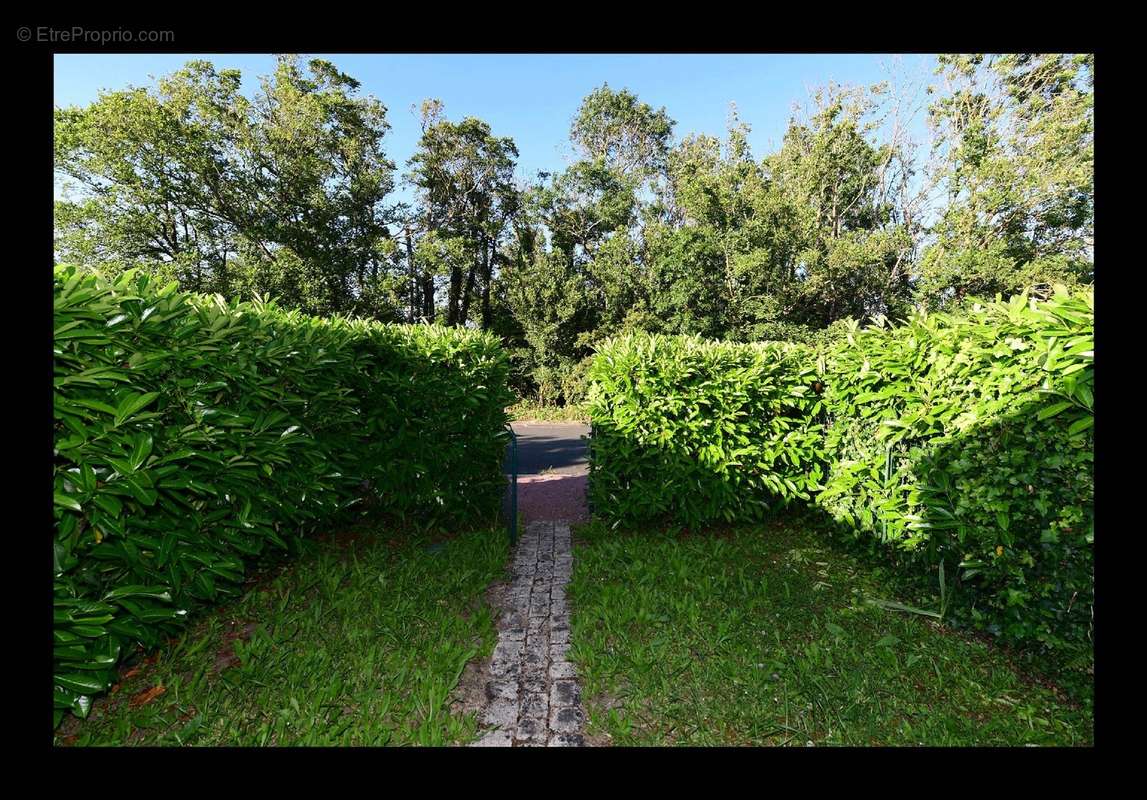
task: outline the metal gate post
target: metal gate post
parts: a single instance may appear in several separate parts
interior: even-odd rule
[[[518,519],[517,508],[517,472],[516,435],[511,426],[507,425],[506,427],[510,434],[511,440],[510,444],[511,450],[511,500],[508,524],[510,542],[511,548],[516,544]]]

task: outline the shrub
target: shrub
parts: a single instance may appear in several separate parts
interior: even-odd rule
[[[134,642],[148,647],[176,631],[190,607],[238,594],[248,561],[270,548],[288,549],[315,526],[332,522],[368,501],[385,514],[432,516],[444,522],[497,513],[501,491],[508,361],[494,337],[472,331],[424,326],[390,326],[358,320],[311,318],[261,302],[233,303],[156,286],[146,277],[127,272],[112,283],[70,266],[55,271],[55,542],[54,704],[57,724],[65,709],[86,716],[91,696],[108,688],[120,658]]]
[[[614,521],[672,520],[692,525],[718,519],[737,521],[759,519],[772,502],[811,498],[823,475],[820,427],[816,420],[821,409],[814,352],[804,346],[781,344],[737,344],[705,341],[699,338],[632,334],[603,343],[589,369],[588,408],[592,420],[590,498],[596,512]]]
[[[1093,311],[1091,291],[1071,295],[1061,288],[1049,302],[1037,303],[1020,294],[1009,302],[977,304],[969,315],[917,315],[893,330],[857,330],[829,352],[826,401],[832,420],[825,440],[832,464],[818,503],[838,519],[898,552],[898,562],[936,580],[941,562],[956,594],[952,615],[1013,642],[1036,643],[1089,660],[1093,575]]]
[[[600,349],[590,369],[589,411],[592,421],[590,494],[596,513],[618,523],[666,519],[691,525],[714,519],[752,520],[773,500],[811,499],[905,574],[942,589],[944,611],[960,623],[995,633],[1005,640],[1051,651],[1077,667],[1090,664],[1093,587],[1093,295],[1089,289],[1072,293],[1059,285],[1051,299],[1040,303],[1025,296],[975,305],[968,314],[915,315],[898,328],[851,326],[842,339],[828,338],[819,352],[802,345],[738,345],[681,337],[634,336],[610,341]]]
[[[584,403],[588,384],[587,374],[593,357],[590,356],[572,364],[561,379],[563,405],[578,405]]]

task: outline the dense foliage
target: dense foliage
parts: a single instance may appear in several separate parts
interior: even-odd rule
[[[1062,291],[1045,303],[1018,295],[1008,302],[978,304],[966,315],[918,315],[890,331],[875,327],[856,331],[829,353],[826,401],[831,417],[825,444],[831,463],[825,488],[816,501],[836,518],[894,549],[901,565],[937,578],[941,564],[956,596],[950,613],[1012,641],[1038,641],[1053,649],[1089,652],[1093,593],[1094,480],[1093,473],[1093,295],[1089,292],[1068,295]]]
[[[877,86],[820,86],[792,116],[776,150],[753,153],[750,126],[732,108],[726,133],[679,131],[667,108],[653,108],[626,88],[597,87],[570,113],[570,161],[558,172],[516,177],[518,151],[513,139],[473,116],[451,121],[438,99],[422,103],[421,135],[401,174],[386,152],[387,108],[329,62],[283,55],[256,91],[244,93],[240,74],[199,60],[150,87],[106,92],[89,106],[56,110],[55,167],[64,189],[55,212],[57,259],[99,265],[108,273],[135,266],[180,281],[182,288],[248,300],[256,291],[311,314],[351,312],[385,321],[473,323],[500,336],[511,354],[517,393],[543,404],[581,402],[580,366],[606,338],[633,332],[697,335],[733,341],[809,341],[846,318],[901,317],[920,305],[933,310],[961,304],[971,296],[1011,295],[1030,285],[1093,282],[1093,61],[1089,54],[938,55],[934,78],[894,70]],[[413,199],[402,204],[392,198],[396,180],[404,181]],[[927,114],[927,136],[915,136],[915,118]]]
[[[691,525],[711,518],[750,519],[774,497],[811,499],[859,537],[887,551],[894,564],[941,587],[943,613],[1014,642],[1036,643],[1086,664],[1090,657],[1093,586],[1093,294],[1060,288],[1044,303],[1026,296],[974,306],[968,314],[916,314],[901,326],[855,328],[842,340],[822,346],[821,353],[792,345],[730,345],[681,337],[625,338],[605,344],[592,364],[589,412],[593,420],[591,492],[597,512],[619,523],[657,518]]]
[[[613,521],[673,520],[692,526],[716,519],[731,521],[759,519],[772,502],[811,498],[823,477],[821,428],[816,422],[822,408],[815,356],[807,346],[776,343],[758,345],[709,342],[693,337],[631,335],[606,342],[590,367],[589,413],[592,418],[590,499],[598,513]]]
[[[226,302],[222,298],[184,293],[129,271],[111,282],[73,267],[58,267],[55,274],[55,542],[55,704],[57,721],[65,709],[85,715],[92,695],[108,688],[118,660],[135,643],[151,645],[177,630],[189,608],[239,593],[247,561],[271,548],[287,548],[311,527],[368,505],[383,513],[432,515],[445,521],[497,514],[501,491],[508,361],[496,338],[484,333],[433,326],[391,326],[359,320],[313,318],[263,302]]]
[[[194,61],[159,81],[155,90],[136,88],[104,93],[91,106],[57,109],[54,133],[55,168],[74,190],[56,202],[56,248],[59,261],[99,265],[108,274],[133,267],[180,283],[182,289],[250,300],[254,293],[269,294],[286,306],[317,314],[354,312],[388,321],[399,320],[388,263],[395,211],[382,201],[393,190],[395,165],[387,158],[381,142],[389,127],[384,106],[376,99],[358,96],[359,83],[321,59],[303,65],[296,56],[283,56],[252,98],[244,94],[239,70],[218,70],[208,61]]]
[[[938,70],[947,85],[930,107],[936,171],[947,196],[916,270],[918,298],[933,306],[975,295],[1013,294],[1028,285],[1093,281],[1094,185],[1093,54],[1010,54],[994,57],[975,55],[940,55]]]

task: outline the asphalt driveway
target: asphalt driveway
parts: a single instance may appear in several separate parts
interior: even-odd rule
[[[517,464],[519,476],[546,474],[569,475],[588,475],[587,441],[581,437],[589,436],[590,427],[586,424],[574,422],[513,422],[512,426],[517,436]],[[508,455],[503,469],[508,473],[510,466]]]

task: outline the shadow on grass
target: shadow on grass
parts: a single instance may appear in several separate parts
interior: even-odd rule
[[[571,587],[571,659],[577,664],[593,732],[621,745],[1078,745],[1092,742],[1091,714],[1014,667],[1006,651],[937,624],[933,619],[884,609],[868,601],[890,595],[887,575],[816,529],[824,517],[814,512],[779,516],[762,523],[685,532],[614,530],[598,521],[575,529],[578,547]]]
[[[458,744],[471,740],[477,728],[474,715],[453,713],[452,693],[468,661],[489,655],[496,638],[492,612],[482,600],[488,585],[503,573],[507,544],[500,530],[474,530],[447,535],[376,528],[344,531],[307,543],[303,554],[245,587],[241,596],[200,616],[183,633],[125,672],[109,696],[98,698],[87,721],[68,717],[57,732],[56,743],[64,745],[353,746]]]
[[[613,495],[621,486],[629,517],[620,524],[628,529],[653,527],[667,534],[732,535],[746,523],[794,519],[885,575],[901,612],[940,619],[951,628],[985,633],[1036,674],[1056,681],[1076,701],[1091,704],[1093,652],[1090,636],[1094,593],[1092,544],[1086,539],[1093,527],[1092,439],[1089,434],[1072,438],[1068,432],[1074,418],[1069,413],[1040,420],[1040,412],[1060,397],[1023,403],[1011,413],[944,439],[926,435],[904,440],[892,448],[887,474],[862,474],[860,490],[830,512],[816,504],[745,489],[755,484],[749,472],[718,473],[681,446],[652,446],[624,436],[606,420],[595,426],[611,448],[625,447],[626,476],[601,472],[601,440],[591,446],[590,497],[599,505],[623,501]],[[886,543],[887,523],[904,524],[906,514],[917,514],[931,534],[915,549],[900,547],[895,529]],[[683,516],[708,520],[691,528],[674,521]],[[908,505],[908,492],[919,492],[920,502]],[[843,524],[842,504],[855,523]],[[609,492],[594,485],[603,476]],[[722,520],[722,512],[729,512],[736,522]],[[866,496],[877,498],[866,505],[858,500]]]

